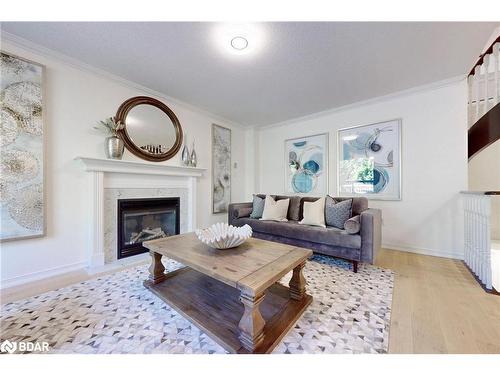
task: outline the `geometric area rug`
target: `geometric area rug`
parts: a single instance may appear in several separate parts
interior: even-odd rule
[[[26,299],[1,306],[0,319],[0,341],[48,342],[50,353],[102,354],[107,353],[227,353],[223,348],[142,285],[148,274],[148,264],[103,276]],[[313,296],[313,302],[272,353],[387,353],[394,275],[392,271],[361,263],[357,273],[353,273],[348,262],[326,256],[316,255],[305,265],[304,273],[307,283],[307,292]],[[180,264],[169,259],[165,264],[168,271],[180,268]],[[288,274],[280,281],[286,286],[292,274]]]

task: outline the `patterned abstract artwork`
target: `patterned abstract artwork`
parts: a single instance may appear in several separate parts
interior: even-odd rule
[[[285,145],[285,192],[289,193],[319,195],[323,195],[327,194],[328,186],[328,134],[322,134],[311,136],[286,140]]]
[[[391,200],[401,200],[401,163],[400,159],[401,141],[401,120],[397,119],[370,125],[339,130],[338,137],[339,141],[338,190],[338,196],[365,196],[370,199]]]
[[[49,292],[30,298],[1,306],[0,321],[0,340],[37,342],[49,342],[49,353],[66,353],[93,354],[118,353],[225,353],[224,349],[204,333],[143,286],[143,282],[148,276],[147,264]],[[308,291],[313,297],[313,301],[302,316],[274,350],[274,353],[345,353],[387,353],[388,343],[394,276],[392,271],[361,263],[358,273],[351,272],[349,263],[326,256],[314,256],[306,265],[304,272]],[[168,271],[180,268],[180,264],[169,259],[165,264]],[[290,281],[291,273],[280,280],[285,286]]]
[[[0,185],[0,207],[1,223],[0,240],[18,239],[44,235],[44,214],[43,171],[44,167],[43,146],[43,101],[42,94],[43,66],[1,52],[0,71],[1,82],[0,91],[0,142],[1,146],[0,165],[1,174]]]
[[[212,126],[212,201],[213,213],[222,213],[227,212],[231,197],[231,130],[214,124]]]

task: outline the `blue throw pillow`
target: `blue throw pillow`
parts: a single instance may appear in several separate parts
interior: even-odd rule
[[[325,217],[326,225],[335,227],[340,229],[344,229],[344,223],[352,217],[352,204],[353,200],[349,199],[338,201],[331,197],[327,195],[325,205]]]
[[[261,198],[257,195],[253,195],[253,206],[252,211],[250,215],[250,218],[256,219],[260,219],[263,215],[265,199]]]

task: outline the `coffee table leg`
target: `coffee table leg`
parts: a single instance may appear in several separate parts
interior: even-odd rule
[[[245,309],[242,317],[239,323],[240,334],[239,337],[240,341],[244,348],[251,352],[253,352],[258,345],[263,341],[263,329],[265,325],[265,322],[259,310],[259,306],[264,297],[263,293],[257,296],[252,296],[241,292],[240,300],[243,304]]]
[[[149,279],[153,284],[157,284],[161,282],[166,279],[165,272],[165,268],[161,261],[162,255],[153,251],[149,251],[152,258],[152,260],[151,264],[149,268],[150,276],[149,274]]]
[[[293,269],[293,275],[289,283],[290,293],[290,297],[295,300],[301,300],[305,294],[306,287],[306,281],[303,275],[302,271],[305,265],[305,261]]]

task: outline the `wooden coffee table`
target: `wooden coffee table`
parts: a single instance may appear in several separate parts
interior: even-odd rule
[[[297,320],[312,301],[312,297],[305,292],[305,280],[302,271],[307,259],[312,255],[312,251],[305,249],[278,243],[252,238],[236,249],[222,250],[212,249],[199,241],[193,232],[145,242],[143,245],[150,250],[152,261],[149,279],[144,282],[145,286],[206,333],[229,352],[236,353],[266,353],[272,351]],[[163,255],[187,266],[167,274],[161,260]],[[293,274],[288,288],[276,282],[293,269]]]

